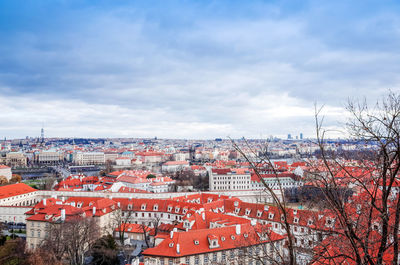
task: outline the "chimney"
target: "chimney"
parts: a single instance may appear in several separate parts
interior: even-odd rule
[[[61,209],[61,221],[65,221],[66,215],[65,209]]]
[[[96,207],[93,207],[92,211],[93,209],[93,216],[95,216],[96,212]]]
[[[117,204],[119,209],[121,205],[119,201]]]
[[[241,234],[241,226],[242,225],[238,224],[236,226],[236,234],[239,235]]]
[[[177,255],[178,254],[180,254],[180,247],[179,242],[176,246]]]
[[[202,212],[202,218],[204,222],[205,220],[205,212]]]
[[[71,201],[71,206],[75,207],[76,205],[75,201],[73,201],[72,203]]]
[[[256,225],[257,221],[255,220],[251,220],[251,225],[254,226]]]
[[[175,228],[177,227],[173,228],[173,232],[177,232],[177,228]]]
[[[43,205],[46,206],[46,199],[47,198],[43,199]]]
[[[174,232],[175,231],[171,231],[170,233],[170,237],[172,240]]]

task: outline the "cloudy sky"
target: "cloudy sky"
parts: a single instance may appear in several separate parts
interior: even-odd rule
[[[39,135],[43,123],[47,137],[144,137],[175,138],[256,137],[296,135],[302,132],[309,137],[314,136],[313,115],[315,102],[324,106],[327,127],[335,127],[345,116],[343,108],[348,98],[364,98],[374,101],[391,90],[400,92],[400,4],[396,1],[339,1],[225,1],[221,0],[209,1],[139,1],[117,0],[104,1],[44,0],[6,0],[0,2],[0,137],[14,138]]]

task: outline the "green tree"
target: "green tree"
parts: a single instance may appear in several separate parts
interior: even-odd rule
[[[119,264],[119,260],[117,256],[117,245],[113,237],[109,234],[100,238],[94,243],[91,251],[93,259],[91,264],[96,265],[110,265]]]
[[[153,174],[149,174],[149,176],[148,174],[146,178],[148,179],[152,178],[156,178],[157,177]]]

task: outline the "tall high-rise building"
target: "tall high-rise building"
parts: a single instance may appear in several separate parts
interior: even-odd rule
[[[303,133],[300,133],[300,140],[303,140]]]
[[[290,140],[292,139],[291,133],[290,135],[289,133],[287,139]]]
[[[44,140],[44,129],[42,126],[41,131],[41,141],[43,144]]]

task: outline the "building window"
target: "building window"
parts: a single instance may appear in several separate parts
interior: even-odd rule
[[[213,261],[216,262],[217,260],[217,253],[213,253]]]
[[[168,262],[169,265],[173,265],[173,260],[171,259],[169,259]]]
[[[204,264],[207,264],[208,262],[208,254],[204,254]],[[187,264],[188,264],[188,263],[187,262]]]
[[[198,265],[199,263],[199,257],[197,254],[195,257],[195,264]]]
[[[186,264],[189,264],[190,260],[190,257],[188,256],[186,256],[185,261]]]

